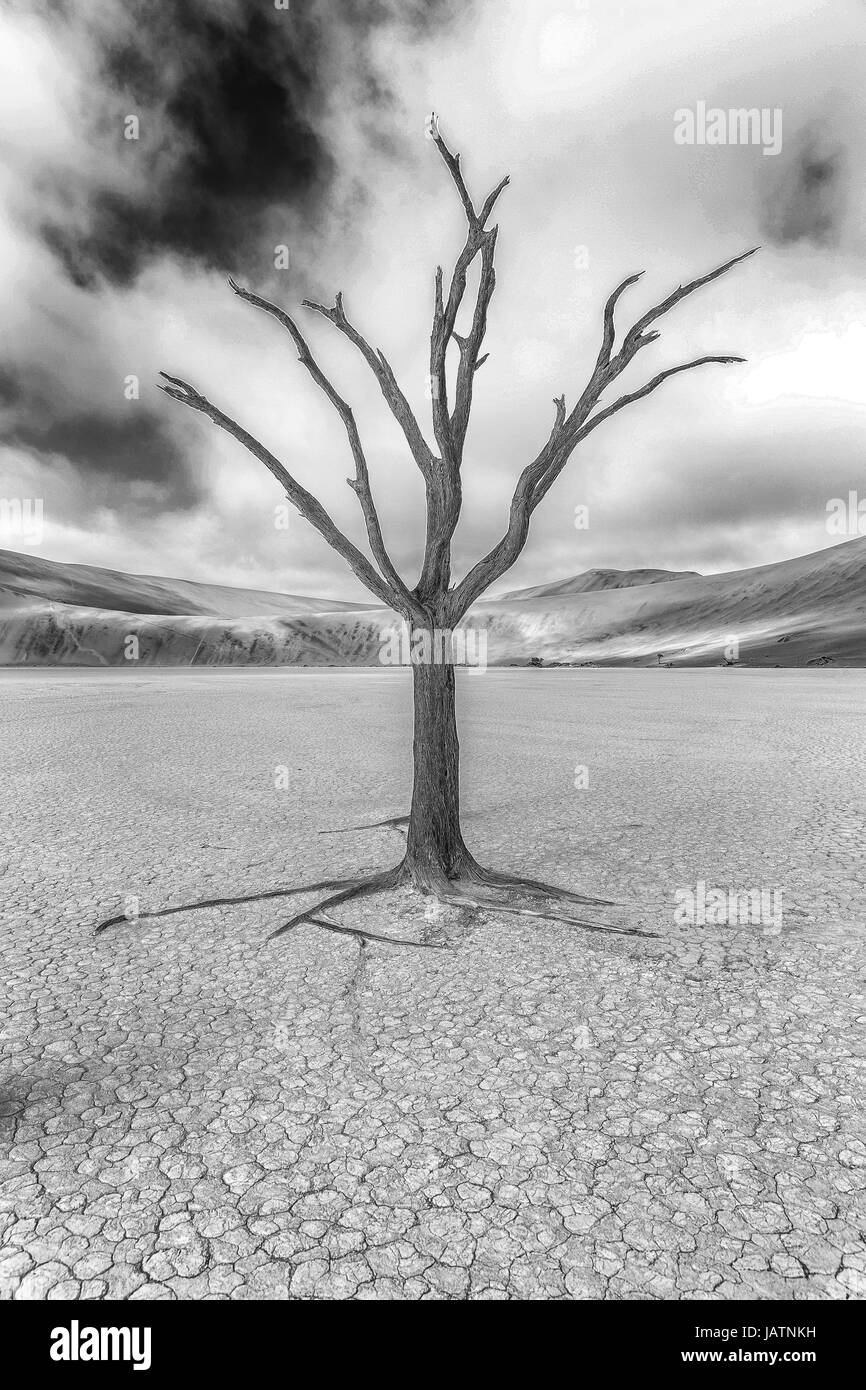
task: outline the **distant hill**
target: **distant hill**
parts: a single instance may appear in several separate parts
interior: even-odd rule
[[[572,577],[550,583],[513,591],[501,596],[501,600],[540,598],[668,582],[685,578],[700,578],[699,572],[689,571],[679,572],[657,569],[618,570],[594,568]]]
[[[812,554],[749,569],[720,574],[675,576],[664,582],[537,596],[511,597],[479,604],[475,610],[486,617],[489,647],[503,663],[525,660],[527,651],[547,662],[615,664],[652,664],[691,665],[725,664],[727,652],[735,651],[740,664],[771,666],[866,665],[866,537],[859,537]]]
[[[123,612],[177,616],[253,617],[268,614],[293,614],[359,610],[373,606],[336,601],[144,575],[132,575],[117,571],[78,564],[63,564],[15,552],[0,550],[0,612],[10,598],[45,600],[64,604]]]
[[[468,621],[487,630],[489,665],[527,664],[722,665],[735,653],[738,664],[766,666],[866,666],[866,536],[815,553],[751,569],[707,576],[662,571],[596,571],[478,603]],[[123,655],[129,635],[137,636],[140,665],[288,664],[325,666],[378,664],[383,631],[395,617],[381,608],[123,573],[60,563],[0,551],[0,665],[130,665]]]

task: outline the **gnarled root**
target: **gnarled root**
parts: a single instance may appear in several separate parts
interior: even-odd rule
[[[345,903],[353,899],[384,891],[397,885],[400,870],[400,865],[362,880],[356,880],[344,886],[338,891],[296,914],[286,922],[269,934],[269,939],[274,939],[315,918],[322,912]],[[320,924],[334,929],[337,924],[325,922]],[[366,936],[370,933],[359,933]]]
[[[252,894],[205,899],[148,912],[139,913],[133,920],[124,913],[102,921],[95,927],[95,934],[99,934],[110,927],[125,924],[132,920],[138,921],[161,918],[199,909],[236,905],[340,887],[356,881],[344,879],[324,879],[312,883],[289,888],[274,889]]]
[[[492,870],[478,864],[473,860],[467,873],[471,881],[493,888],[520,893],[525,896],[549,898],[582,906],[614,907],[623,905],[610,900],[586,896],[542,881]]]
[[[443,904],[491,914],[504,913],[557,923],[597,933],[655,939],[657,933],[590,920],[556,908],[620,906],[612,901],[584,895],[537,880],[495,871],[480,866],[468,852],[452,876],[426,865],[410,862],[407,856],[396,866],[363,878],[325,879],[291,888],[282,888],[246,895],[211,898],[140,914],[135,920],[153,920],[195,910],[269,900],[301,894],[334,890],[295,914],[270,933],[268,940],[277,938],[306,923],[321,926],[327,930],[385,944],[441,949],[441,944],[383,935],[360,928],[347,926],[322,915],[349,902],[400,887],[410,887]],[[96,928],[96,934],[131,920],[122,914],[102,921]]]
[[[324,835],[346,834],[350,833],[376,829],[387,829],[392,830],[405,839],[409,819],[408,815],[387,818],[379,821],[351,826],[331,828],[319,831],[318,833]]]
[[[620,927],[576,917],[569,913],[519,906],[520,898],[527,894],[527,890],[519,886],[482,887],[480,894],[476,883],[459,880],[452,883],[447,894],[440,899],[454,906],[469,907],[479,911],[495,914],[500,913],[519,915],[539,920],[551,921],[593,932],[634,937],[654,937],[658,934],[636,928]],[[554,902],[562,898],[567,904],[580,899],[579,895],[570,895],[552,886],[544,889],[538,884],[528,895],[535,899],[542,898],[549,902]],[[594,903],[593,899],[584,899],[589,903]]]

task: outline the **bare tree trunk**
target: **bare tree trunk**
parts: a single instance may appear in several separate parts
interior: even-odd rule
[[[414,781],[404,867],[407,878],[423,889],[433,889],[443,881],[456,878],[470,859],[462,838],[459,815],[459,750],[455,706],[455,669],[448,661],[413,665],[414,709]]]

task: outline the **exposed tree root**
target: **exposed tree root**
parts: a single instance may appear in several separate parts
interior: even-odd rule
[[[373,941],[383,944],[403,945],[423,949],[444,949],[444,943],[438,943],[385,936],[362,929],[350,927],[317,916],[307,919],[312,923],[323,927],[335,933],[350,935],[361,939],[362,944],[366,941]]]
[[[528,896],[550,898],[583,906],[617,907],[623,905],[612,900],[590,897],[534,879],[504,873],[483,867],[473,860],[468,870],[468,876],[473,881],[493,888],[516,892]]]
[[[245,895],[206,899],[148,912],[140,912],[134,920],[156,919],[204,908],[236,905],[340,887],[358,881],[345,879],[325,879],[295,887],[283,888]],[[95,934],[99,934],[110,927],[127,923],[131,920],[126,914],[121,914],[100,922],[95,929]]]
[[[566,925],[600,933],[640,937],[654,937],[658,934],[634,928],[625,928],[589,921],[553,911],[542,911],[514,905],[504,900],[507,893],[512,892],[519,897],[519,890],[499,889],[499,895],[481,898],[472,896],[458,881],[444,901],[452,905],[470,907],[481,912],[514,914],[541,920],[560,922]],[[557,894],[552,888],[545,896],[550,898]]]
[[[397,885],[402,865],[376,874],[362,880],[356,880],[304,910],[296,914],[285,923],[270,933],[268,939],[272,940],[286,933],[324,911],[347,902],[352,899],[386,890]]]
[[[210,898],[140,914],[135,920],[153,920],[205,908],[231,906],[335,889],[297,913],[270,933],[268,940],[275,939],[304,924],[314,924],[333,932],[383,944],[441,949],[443,944],[388,936],[335,922],[322,914],[357,899],[408,886],[442,903],[475,912],[512,914],[542,921],[550,921],[597,933],[656,939],[657,933],[588,920],[566,911],[557,911],[555,906],[612,907],[621,905],[608,900],[587,896],[537,880],[485,869],[468,852],[458,874],[453,877],[403,861],[391,868],[363,878],[325,879],[291,888],[281,888],[253,894]],[[95,929],[97,934],[132,920],[123,914],[102,921]],[[526,907],[520,900],[528,898],[539,905]]]
[[[320,830],[319,834],[327,835],[342,834],[382,828],[394,830],[399,834],[405,835],[409,820],[408,814],[384,819],[376,822],[359,824],[358,825]]]
[[[618,906],[611,901],[583,895],[536,880],[484,869],[468,853],[461,874],[455,878],[428,872],[422,874],[405,860],[394,868],[344,886],[337,892],[299,912],[269,935],[271,940],[309,921],[376,940],[374,935],[357,929],[341,928],[336,923],[321,920],[321,913],[360,897],[380,893],[399,886],[411,886],[445,904],[494,914],[499,912],[555,922],[594,932],[656,939],[656,933],[591,921],[555,909],[554,904],[590,906]],[[542,899],[551,905],[548,911],[520,905],[520,898]],[[395,944],[420,944],[394,938],[377,938],[390,940]]]

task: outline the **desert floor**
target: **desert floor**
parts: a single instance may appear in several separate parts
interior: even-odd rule
[[[320,833],[405,813],[409,792],[410,676],[399,671],[3,671],[0,884],[5,987],[0,1086],[0,1286],[6,1298],[397,1297],[836,1299],[866,1297],[863,952],[866,869],[866,675],[853,671],[488,671],[459,681],[466,838],[480,859],[624,902],[597,918],[659,933],[655,940],[605,936],[521,916],[476,917],[401,894],[346,908],[341,921],[417,940],[418,946],[383,946],[307,925],[271,944],[265,939],[298,901],[277,898],[135,922],[93,936],[98,919],[138,903],[141,912],[211,896],[250,894],[392,863],[402,846],[393,829]],[[677,891],[711,887],[781,892],[782,923],[677,924]]]

